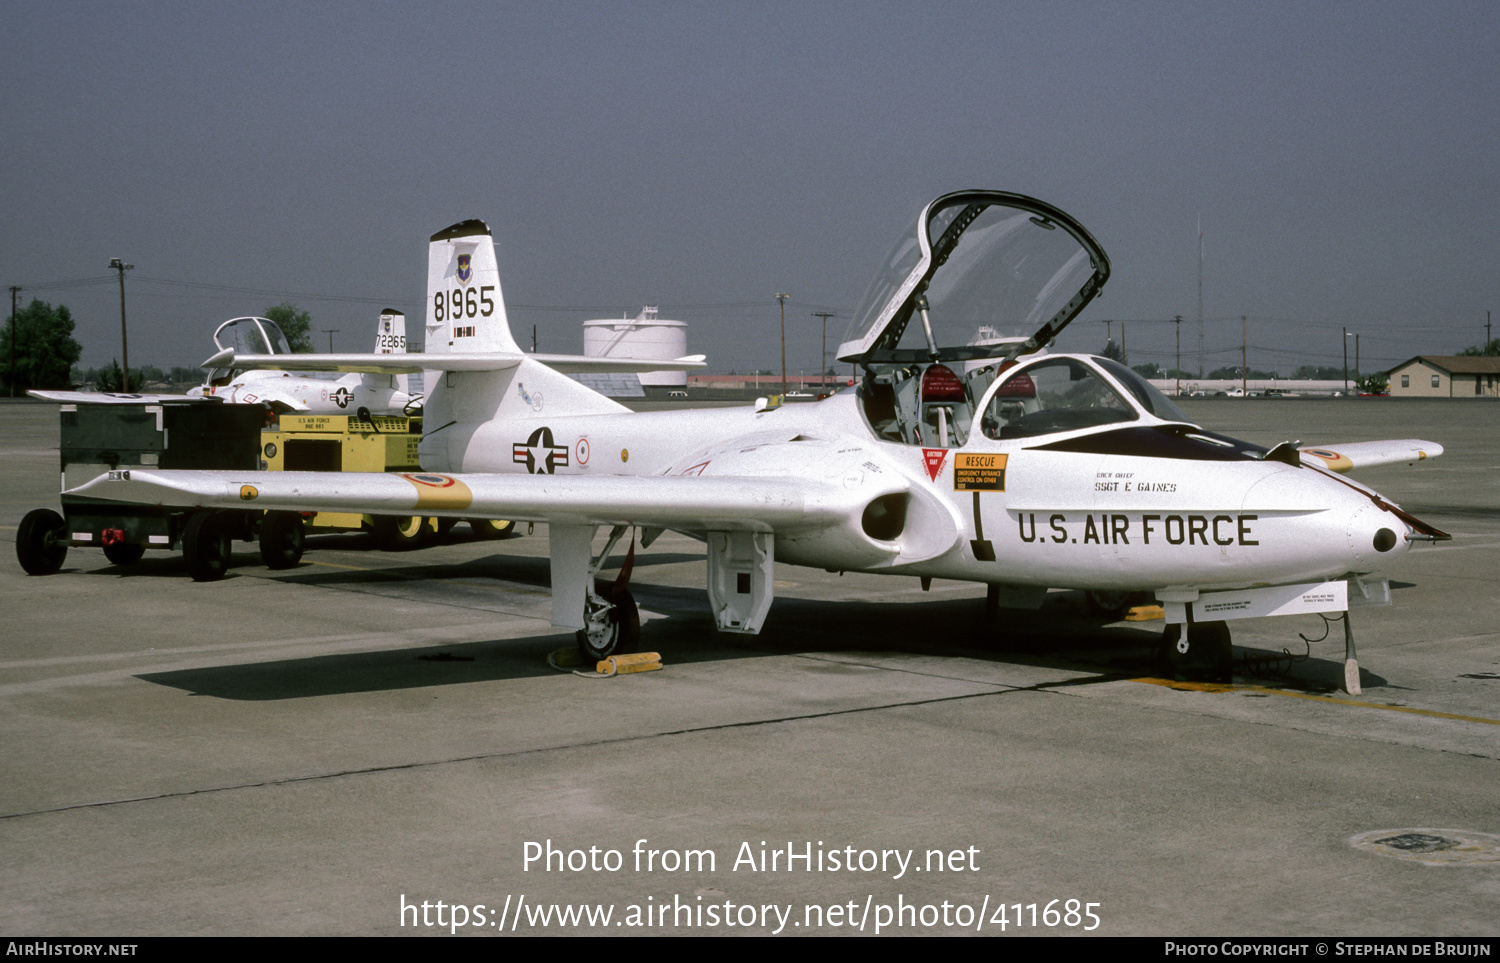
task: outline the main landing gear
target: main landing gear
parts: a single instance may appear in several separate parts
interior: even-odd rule
[[[1129,612],[1132,607],[1145,604],[1153,604],[1148,593],[1117,590],[1088,590],[1083,594],[1091,609],[1101,616],[1117,620],[1123,619]]]
[[[585,660],[597,662],[614,655],[632,652],[640,641],[640,621],[638,608],[627,586],[633,569],[635,544],[633,536],[624,564],[614,582],[606,585],[597,582],[597,575],[628,526],[615,526],[604,548],[590,568],[587,577],[587,592],[584,601],[584,627],[576,632],[577,645]]]
[[[577,646],[586,660],[597,662],[614,655],[633,652],[639,641],[640,623],[638,608],[631,593],[623,588],[616,590],[607,586],[608,596],[591,591],[586,601],[585,612],[586,627],[576,632]]]

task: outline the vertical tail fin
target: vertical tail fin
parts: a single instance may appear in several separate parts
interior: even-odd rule
[[[432,235],[430,240],[426,316],[426,353],[483,353],[516,352],[520,350],[509,329],[491,232],[483,221],[471,218]]]
[[[425,325],[427,355],[482,354],[520,355],[516,361],[481,370],[447,369],[435,358],[433,370],[424,371],[426,395],[424,401],[425,433],[418,449],[422,467],[430,471],[494,470],[509,466],[510,428],[495,424],[581,414],[613,414],[627,409],[522,352],[510,333],[491,233],[484,221],[466,220],[432,235],[429,247],[428,290]]]
[[[407,353],[406,330],[406,318],[403,312],[393,308],[387,308],[382,310],[377,323],[377,334],[375,342],[374,353],[381,354],[403,354]],[[400,392],[410,395],[409,386],[409,374],[394,375],[394,387]]]

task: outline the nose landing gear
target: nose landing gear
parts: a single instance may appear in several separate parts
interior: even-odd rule
[[[1226,621],[1167,624],[1163,636],[1161,653],[1166,676],[1181,681],[1195,681],[1227,684],[1233,682],[1232,650],[1231,636]]]
[[[1233,681],[1233,660],[1230,633],[1225,621],[1167,624],[1161,644],[1161,657],[1164,667],[1163,674],[1178,681],[1196,681],[1228,684]],[[1336,620],[1343,622],[1345,648],[1344,669],[1344,691],[1351,696],[1361,695],[1360,672],[1349,611],[1345,611],[1336,617],[1324,615],[1325,622],[1330,623]],[[1322,641],[1301,636],[1308,643]],[[1296,662],[1304,657],[1287,657]]]

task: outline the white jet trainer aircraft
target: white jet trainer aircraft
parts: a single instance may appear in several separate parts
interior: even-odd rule
[[[314,414],[358,413],[362,408],[373,414],[406,414],[421,406],[421,394],[409,391],[409,373],[372,372],[350,373],[334,381],[292,375],[274,365],[248,367],[234,360],[238,357],[271,355],[288,356],[292,353],[278,325],[266,318],[239,318],[223,323],[213,337],[220,351],[202,365],[210,370],[206,384],[188,394],[219,399],[229,403],[265,403],[282,412],[293,411]],[[389,307],[381,312],[376,324],[375,351],[377,356],[404,355],[407,351],[405,314]],[[323,355],[324,365],[339,356]]]
[[[221,350],[201,365],[210,371],[204,384],[181,395],[30,390],[31,396],[66,403],[103,404],[161,404],[213,401],[234,404],[266,404],[280,413],[335,414],[409,414],[421,405],[421,394],[410,392],[407,373],[394,374],[386,371],[348,374],[335,380],[288,374],[273,364],[248,366],[234,359],[252,357],[284,358],[293,355],[284,334],[274,320],[258,317],[245,317],[228,320],[215,329],[214,344]],[[405,313],[387,307],[376,321],[375,352],[379,355],[406,354]],[[323,365],[343,356],[320,355]],[[331,367],[313,370],[338,370]]]
[[[1389,602],[1389,583],[1376,574],[1420,540],[1447,538],[1376,493],[1329,470],[1436,456],[1440,445],[1412,440],[1300,451],[1288,442],[1268,450],[1204,430],[1130,369],[1101,357],[1037,354],[1096,295],[1109,275],[1109,260],[1092,236],[1067,213],[1030,197],[989,190],[942,196],[927,206],[870,286],[837,356],[864,368],[858,387],[813,404],[634,413],[562,375],[565,370],[626,370],[628,362],[523,353],[508,328],[490,230],[479,220],[460,223],[430,238],[425,367],[442,373],[429,381],[420,472],[369,474],[117,471],[79,488],[76,495],[168,505],[512,518],[549,523],[554,626],[576,629],[583,652],[599,659],[634,642],[640,622],[627,588],[629,556],[615,587],[596,587],[595,577],[625,532],[640,528],[644,545],[666,528],[706,541],[708,600],[721,631],[758,633],[772,602],[775,563],[988,583],[991,605],[1038,607],[1049,587],[1154,596],[1167,608],[1166,654],[1177,666],[1228,672],[1228,619],[1301,612],[1340,613],[1353,604]],[[331,360],[353,370],[406,372],[392,357],[235,356],[233,365],[280,366]],[[967,344],[982,325],[1031,336]],[[208,525],[189,552],[227,552]],[[1347,686],[1358,689],[1357,665],[1346,620]],[[612,530],[602,553],[591,548],[601,526]]]

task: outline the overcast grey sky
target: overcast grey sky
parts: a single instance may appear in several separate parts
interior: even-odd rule
[[[1241,314],[1248,315],[1254,367],[1340,362],[1340,326],[1359,332],[1365,370],[1482,342],[1486,310],[1497,310],[1500,4],[1486,3],[459,3],[48,3],[0,0],[0,179],[4,197],[0,284],[73,309],[87,365],[119,356],[118,294],[111,282],[47,288],[47,282],[106,277],[110,257],[126,259],[132,363],[197,364],[217,322],[292,299],[344,350],[368,350],[379,306],[404,307],[420,331],[427,235],[472,216],[491,224],[518,341],[536,324],[542,350],[582,351],[581,320],[661,305],[662,315],[690,322],[689,350],[708,352],[712,371],[777,366],[775,292],[788,291],[789,367],[813,371],[820,347],[815,310],[834,310],[833,342],[896,233],[936,194],[975,186],[1031,193],[1079,217],[1110,253],[1115,271],[1104,293],[1059,341],[1064,350],[1100,350],[1104,318],[1197,318],[1197,218],[1203,217],[1207,366],[1238,362]],[[1172,362],[1171,325],[1130,325],[1130,360]],[[1183,326],[1184,358],[1196,353],[1196,332]]]

